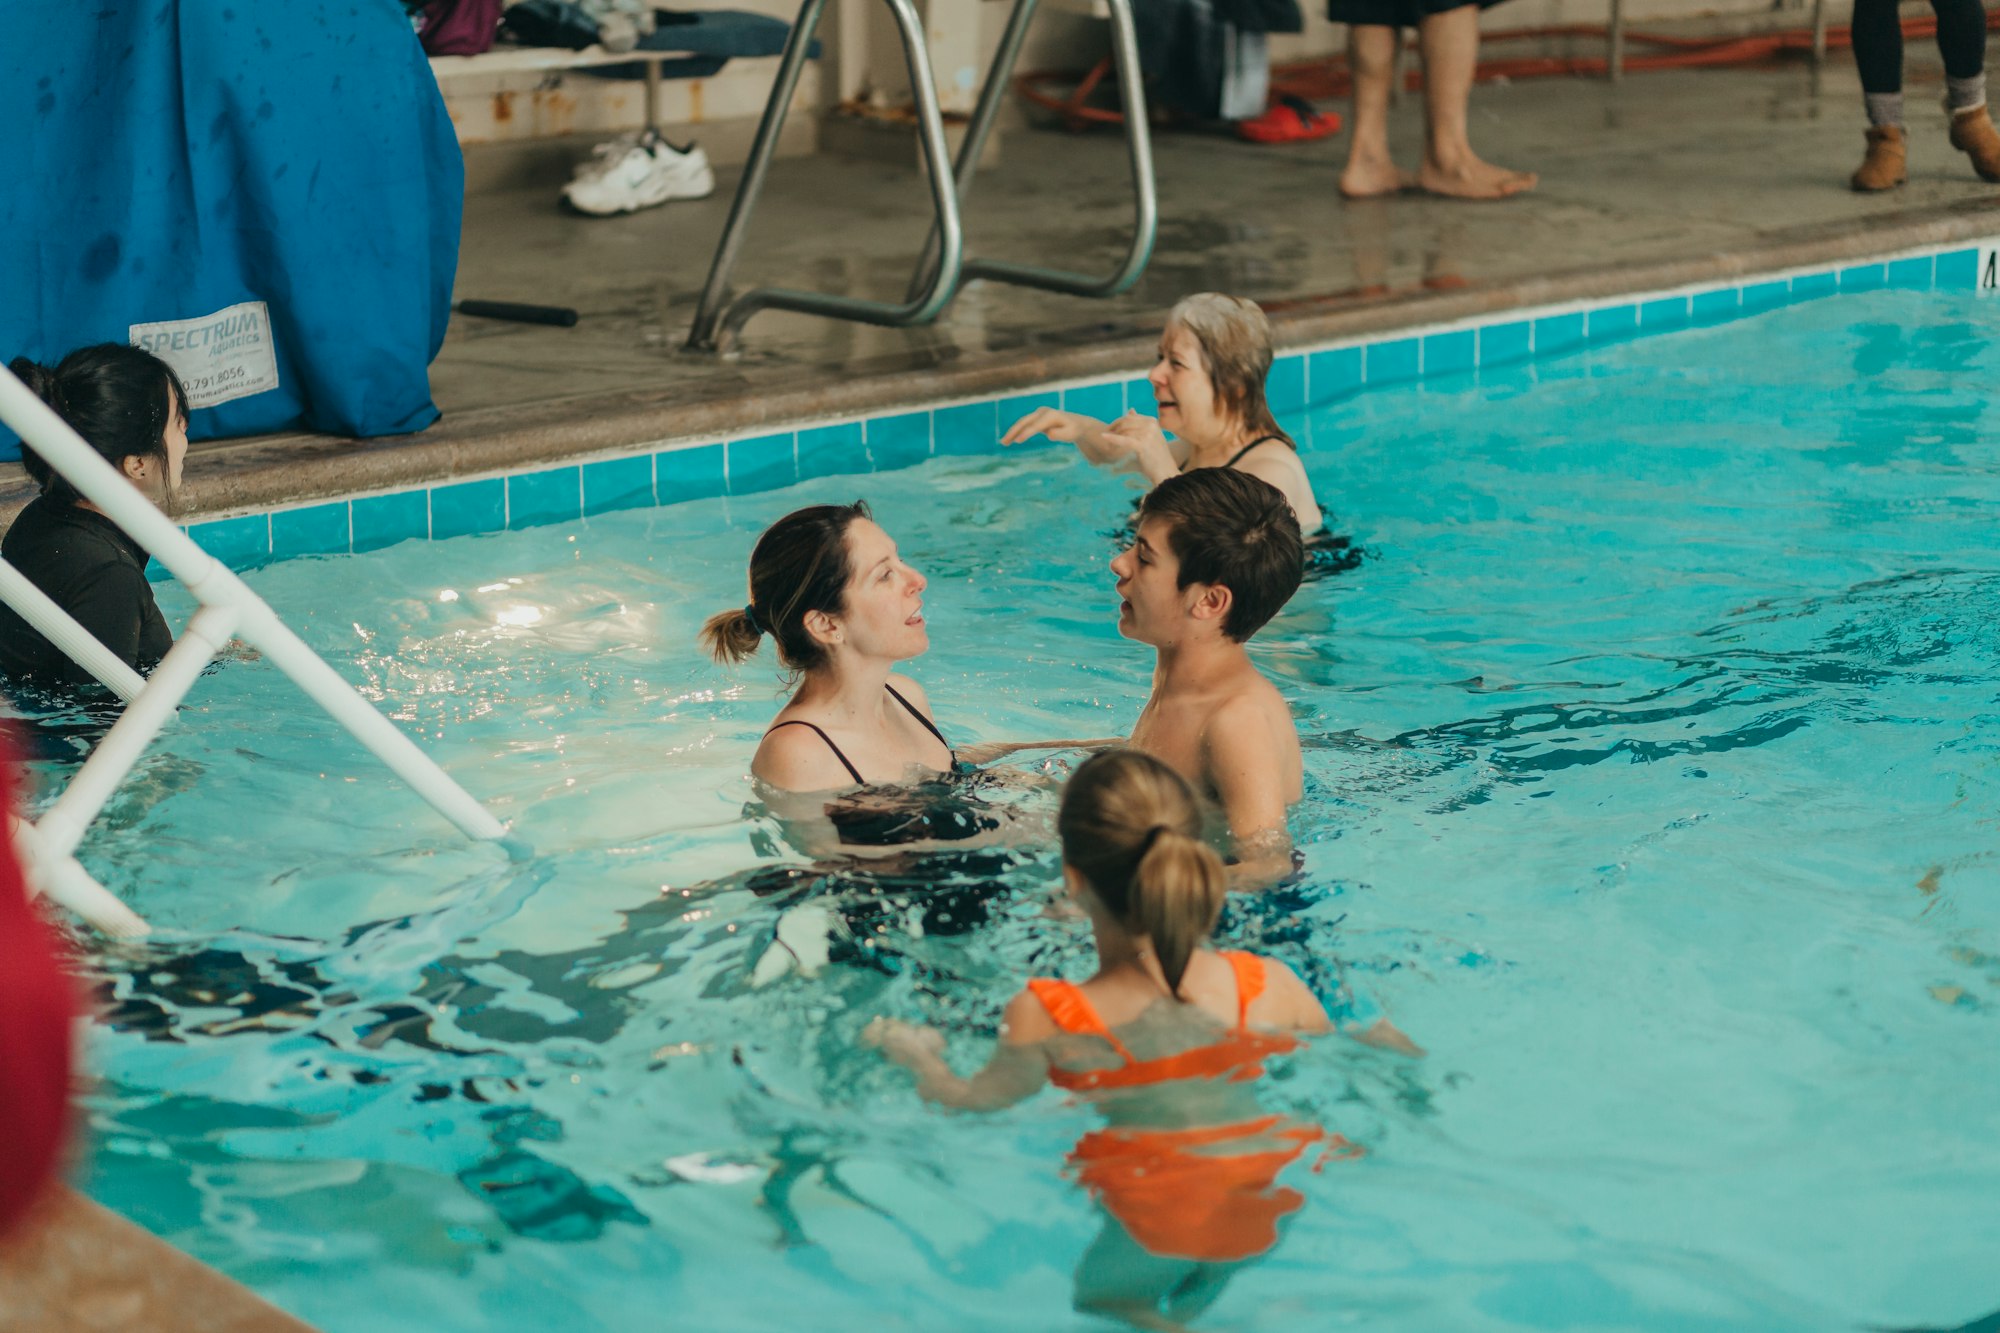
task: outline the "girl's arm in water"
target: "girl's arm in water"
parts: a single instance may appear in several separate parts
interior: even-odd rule
[[[1259,1020],[1272,1026],[1315,1035],[1334,1031],[1334,1026],[1320,1000],[1289,967],[1278,960],[1265,957],[1267,991],[1257,1006]],[[1413,1057],[1423,1057],[1425,1051],[1384,1016],[1365,1027],[1347,1029],[1345,1035],[1361,1043]],[[1272,1006],[1269,1012],[1264,1011],[1264,1004]]]
[[[990,1110],[1010,1106],[1036,1093],[1047,1080],[1049,1066],[1044,1044],[1059,1031],[1038,999],[1026,990],[1009,1003],[1002,1020],[999,1044],[986,1067],[969,1078],[959,1077],[943,1059],[944,1037],[939,1030],[886,1018],[875,1018],[861,1034],[862,1044],[876,1046],[889,1059],[911,1070],[917,1079],[916,1090],[927,1101],[961,1110]]]
[[[1316,1035],[1332,1032],[1335,1027],[1321,1002],[1289,966],[1274,958],[1263,956],[1266,990],[1253,1007],[1257,1021],[1278,1029]]]

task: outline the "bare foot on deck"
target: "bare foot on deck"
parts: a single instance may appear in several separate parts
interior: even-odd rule
[[[1417,188],[1418,180],[1414,175],[1399,168],[1387,157],[1364,157],[1358,154],[1351,156],[1339,178],[1338,187],[1342,196],[1349,199],[1363,199],[1385,197]]]
[[[1510,170],[1495,166],[1469,154],[1449,167],[1435,162],[1427,157],[1418,175],[1418,187],[1429,193],[1448,197],[1472,200],[1490,200],[1506,198],[1532,190],[1538,183],[1538,174]]]

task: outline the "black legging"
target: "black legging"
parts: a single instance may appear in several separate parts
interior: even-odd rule
[[[1902,91],[1903,43],[1897,0],[1855,0],[1852,18],[1852,42],[1863,89],[1867,93],[1896,93]],[[1982,0],[1930,0],[1937,19],[1937,43],[1950,78],[1970,78],[1982,71],[1986,40],[1986,19]]]

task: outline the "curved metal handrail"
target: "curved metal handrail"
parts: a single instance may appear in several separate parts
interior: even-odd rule
[[[1101,278],[1005,260],[968,259],[964,253],[963,207],[1039,0],[1016,0],[955,161],[950,159],[923,27],[909,0],[885,0],[898,24],[917,108],[919,136],[936,216],[901,304],[778,288],[756,288],[725,304],[729,281],[776,148],[814,34],[827,0],[805,0],[788,41],[685,345],[692,351],[717,351],[729,346],[747,320],[763,309],[777,308],[895,327],[933,322],[969,278],[984,278],[1074,295],[1106,297],[1127,291],[1148,264],[1157,238],[1157,191],[1131,0],[1108,0],[1135,196],[1134,234],[1124,260],[1109,277]]]
[[[919,325],[934,320],[953,295],[953,285],[934,274],[928,283],[914,284],[906,302],[898,304],[779,288],[753,288],[724,308],[722,304],[747,225],[761,190],[826,0],[806,0],[787,40],[774,88],[767,104],[686,343],[689,349],[714,351],[726,346],[749,317],[766,308],[781,308],[891,326]],[[937,93],[921,22],[910,0],[885,0],[898,26],[917,103],[920,141],[936,214],[935,233],[942,236],[943,272],[956,274],[963,258],[963,231]]]

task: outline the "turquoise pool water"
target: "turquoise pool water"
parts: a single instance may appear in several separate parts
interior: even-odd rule
[[[1344,1133],[1366,1156],[1286,1178],[1307,1196],[1275,1251],[1237,1274],[1200,1326],[1227,1329],[1823,1329],[1957,1325],[2000,1307],[2000,1135],[2000,628],[2000,447],[1988,407],[2000,385],[2000,304],[1883,292],[1325,405],[1298,424],[1319,495],[1372,554],[1357,570],[1306,587],[1254,650],[1292,699],[1308,760],[1303,882],[1233,922],[1361,1007],[1382,1006],[1431,1053],[1415,1063],[1332,1038],[1273,1069],[1266,1101]],[[1049,913],[1051,792],[1019,793],[1012,843],[967,861],[907,867],[867,926],[876,949],[809,975],[758,967],[797,891],[762,894],[797,856],[745,810],[747,756],[779,697],[775,670],[721,671],[693,651],[700,620],[737,601],[756,531],[800,502],[863,495],[930,581],[934,651],[912,665],[954,739],[1115,732],[1130,724],[1150,676],[1147,655],[1116,637],[1106,564],[1127,485],[1043,449],[973,457],[556,527],[264,567],[251,583],[538,850],[523,864],[462,842],[260,663],[212,673],[87,843],[87,863],[162,929],[148,945],[106,955],[108,1009],[93,1031],[91,1193],[328,1330],[598,1327],[1024,1329],[1096,1326],[1070,1310],[1070,1274],[1099,1220],[1061,1161],[1093,1116],[1054,1092],[992,1117],[935,1113],[853,1036],[877,1012],[941,1023],[969,1068],[1021,977],[1085,969],[1084,928]],[[936,877],[973,908],[941,930],[911,886]]]

